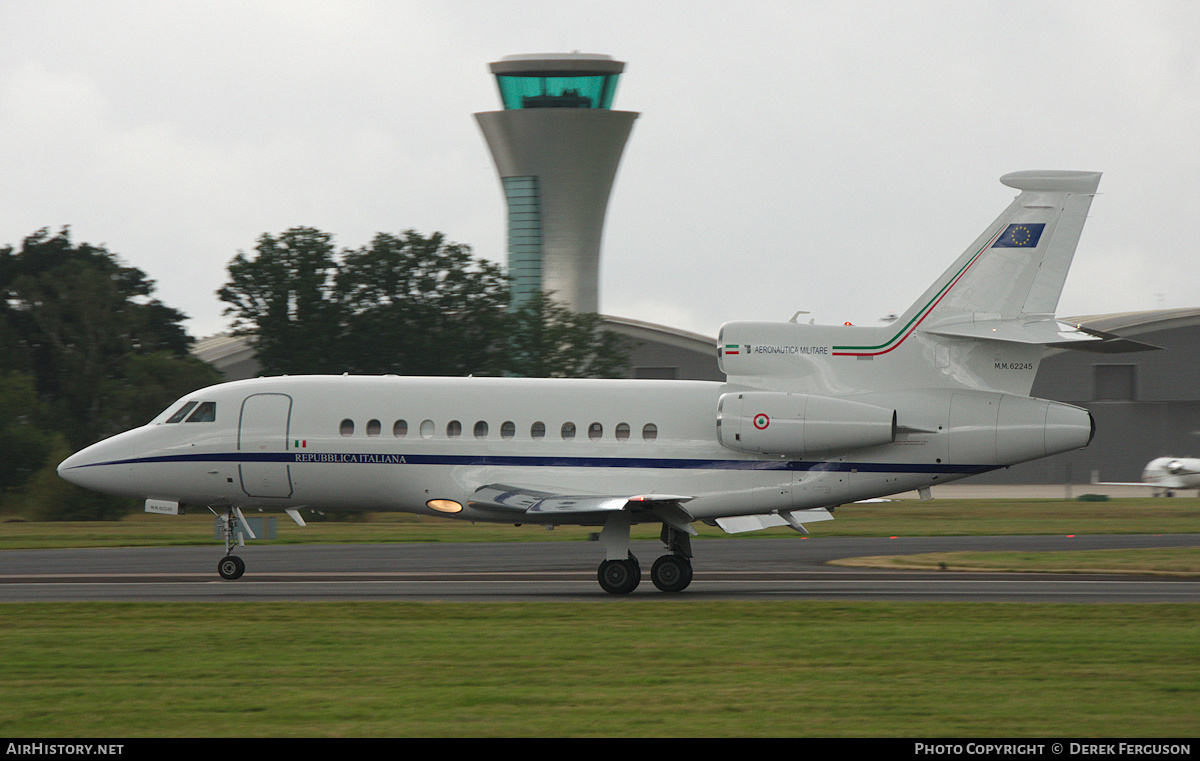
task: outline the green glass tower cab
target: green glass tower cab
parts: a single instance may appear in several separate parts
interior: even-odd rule
[[[513,305],[516,309],[541,290],[577,312],[598,312],[598,280],[601,237],[609,196],[623,149],[638,114],[610,109],[624,64],[605,55],[572,53],[509,56],[490,64],[505,110],[475,114],[496,165],[508,208],[508,269],[513,281]]]

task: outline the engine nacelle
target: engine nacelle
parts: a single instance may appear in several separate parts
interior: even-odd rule
[[[737,451],[795,456],[816,455],[893,443],[896,435],[896,413],[894,409],[830,397],[805,394],[763,391],[727,393],[720,397],[717,418],[717,437],[722,445]]]
[[[1068,404],[1040,399],[1003,394],[968,392],[957,392],[952,395],[949,418],[948,454],[950,463],[1005,466],[1069,451],[1086,446],[1094,435],[1094,423],[1088,411]]]

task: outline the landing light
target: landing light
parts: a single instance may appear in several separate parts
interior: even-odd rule
[[[462,511],[463,506],[457,501],[445,499],[433,499],[426,503],[427,507],[440,512],[447,513],[457,513]]]

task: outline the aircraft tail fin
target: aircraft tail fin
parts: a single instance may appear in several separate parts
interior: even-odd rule
[[[1005,335],[1015,339],[1018,326],[1052,321],[1101,173],[1097,172],[1055,171],[1024,171],[1003,175],[1001,183],[1022,191],[1010,205],[944,273],[895,323],[903,328],[917,328],[928,331],[967,322],[1010,323]],[[1045,323],[1034,331],[1046,336]],[[1044,343],[1031,338],[1028,342]]]
[[[1117,338],[1058,322],[1055,312],[1101,173],[1080,171],[1024,171],[1004,175],[1000,181],[1021,193],[909,308],[887,327],[827,326],[786,323],[727,323],[722,329],[718,350],[721,366],[731,380],[762,387],[838,395],[860,391],[933,386],[986,389],[1027,395],[1045,346],[1096,349]],[[1135,347],[1119,343],[1110,350],[1129,350]]]

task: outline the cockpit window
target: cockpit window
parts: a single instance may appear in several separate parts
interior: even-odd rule
[[[170,424],[177,423],[183,420],[186,415],[197,405],[196,401],[187,402],[187,403],[164,422]]]
[[[205,422],[215,422],[216,418],[216,402],[205,402],[200,404],[187,420],[188,423]]]

